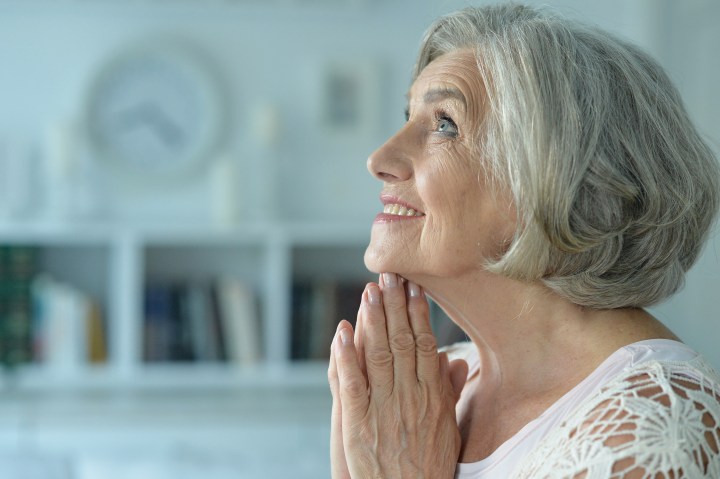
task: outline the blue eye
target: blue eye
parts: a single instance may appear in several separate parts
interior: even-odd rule
[[[455,123],[452,119],[446,116],[439,116],[437,120],[437,127],[436,131],[440,133],[445,134],[452,136],[456,136],[458,133],[457,125]]]

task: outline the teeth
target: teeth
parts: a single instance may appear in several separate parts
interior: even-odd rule
[[[397,204],[386,204],[383,209],[383,213],[388,214],[402,216],[424,216],[421,212],[417,211],[412,208],[408,208],[404,206]]]

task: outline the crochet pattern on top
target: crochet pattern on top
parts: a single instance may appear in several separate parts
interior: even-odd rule
[[[685,362],[649,361],[628,369],[576,409],[562,425],[546,436],[526,458],[513,475],[514,478],[631,479],[720,479],[720,376],[700,357]]]

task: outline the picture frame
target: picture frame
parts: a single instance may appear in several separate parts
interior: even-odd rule
[[[326,64],[321,78],[320,121],[324,129],[335,138],[344,140],[355,138],[359,140],[373,137],[377,132],[377,126],[380,115],[380,108],[382,103],[381,94],[380,68],[377,61],[371,59],[357,60],[350,60],[351,56],[347,58],[330,60]]]

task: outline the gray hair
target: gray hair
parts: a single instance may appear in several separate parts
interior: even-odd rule
[[[486,88],[488,99],[486,117],[477,138],[479,156],[493,181],[510,192],[517,210],[519,226],[503,257],[486,264],[489,271],[523,281],[540,281],[575,304],[596,308],[646,307],[667,298],[682,286],[685,273],[695,262],[710,231],[719,204],[720,174],[717,161],[690,121],[678,93],[659,64],[636,47],[601,30],[525,6],[504,4],[496,6],[465,9],[440,18],[426,32],[415,68],[414,78],[435,58],[457,49],[473,49],[478,61],[478,72]]]

